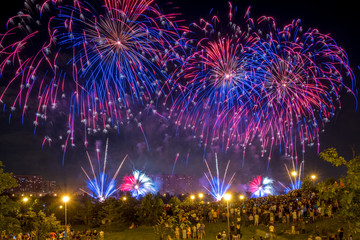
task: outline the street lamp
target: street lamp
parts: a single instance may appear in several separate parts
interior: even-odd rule
[[[65,207],[65,226],[67,226],[67,201],[68,203],[70,199],[69,196],[64,196],[62,199],[63,203],[64,201]]]
[[[291,174],[292,176],[296,177],[297,176],[297,172],[296,171],[292,171]]]
[[[190,197],[192,201],[193,200],[195,199],[195,195],[191,195]]]
[[[227,205],[227,215],[228,231],[228,239],[230,239],[230,228],[229,213],[229,200],[231,199],[231,195],[229,194],[225,194],[224,197],[225,201],[226,199]]]
[[[244,195],[241,195],[239,196],[240,200],[244,200],[245,196],[244,198]]]
[[[316,175],[311,175],[312,183],[312,184],[314,188],[314,182],[316,178]]]
[[[203,193],[199,193],[198,196],[201,200],[204,196]]]
[[[22,199],[24,203],[27,203],[29,199],[26,197],[25,197]]]

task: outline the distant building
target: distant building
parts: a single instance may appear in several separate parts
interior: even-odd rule
[[[57,192],[57,185],[56,181],[52,181],[46,180],[41,176],[37,175],[14,175],[15,180],[16,179],[17,183],[17,187],[10,190],[10,193],[17,194],[27,193],[32,194],[52,194]]]
[[[174,194],[184,194],[192,192],[192,191],[198,187],[195,183],[194,185],[193,179],[191,176],[181,175],[152,175],[150,176],[156,184],[157,182],[159,186],[159,193],[162,194],[167,193]]]

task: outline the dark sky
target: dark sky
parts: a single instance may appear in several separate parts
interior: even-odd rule
[[[177,152],[180,156],[175,169],[175,174],[188,174],[201,177],[205,169],[203,162],[203,150],[186,132],[176,136],[170,124],[161,121],[157,118],[151,116],[142,123],[149,142],[150,151],[147,152],[143,137],[139,129],[135,127],[128,127],[119,134],[110,133],[109,158],[109,164],[114,168],[125,155],[129,153],[129,159],[119,174],[129,173],[132,168],[144,169],[149,173],[171,173]],[[57,133],[59,129],[53,129],[49,126],[39,128],[34,136],[33,131],[32,120],[30,116],[22,125],[19,116],[13,116],[10,125],[8,120],[9,112],[0,113],[0,159],[6,166],[6,170],[19,174],[39,174],[49,179],[56,179],[63,185],[69,185],[83,181],[84,177],[79,166],[88,166],[84,148],[80,146],[67,152],[62,166],[63,155],[60,147],[55,140],[53,146],[41,148],[41,143],[45,133],[53,131]],[[318,28],[322,33],[329,33],[348,54],[356,77],[360,78],[359,71],[357,67],[360,63],[360,42],[358,8],[355,1],[347,0],[339,1],[335,4],[322,0],[289,1],[269,0],[253,1],[245,0],[243,1],[234,1],[232,5],[237,6],[237,14],[242,17],[248,6],[252,6],[251,15],[255,18],[265,15],[273,16],[277,21],[278,27],[290,23],[292,19],[300,18],[304,27]],[[354,98],[348,97],[342,97],[343,107],[327,126],[324,133],[320,137],[321,149],[335,146],[344,157],[351,157],[351,148],[354,144],[356,150],[360,153],[360,113],[356,111]],[[214,152],[218,152],[222,167],[226,164],[227,160],[231,159],[231,170],[237,172],[237,181],[245,183],[257,174],[268,175],[278,179],[284,179],[286,175],[283,164],[285,160],[275,150],[268,172],[266,172],[267,160],[259,157],[256,149],[250,149],[246,157],[244,167],[241,166],[242,160],[241,153],[235,151],[223,152],[219,149],[213,149],[205,154],[211,164],[214,159]],[[227,1],[221,0],[212,1],[200,0],[174,0],[172,6],[180,8],[175,11],[181,12],[188,23],[196,21],[201,17],[208,17],[210,10],[214,7],[214,12],[220,15],[227,14],[228,8]],[[307,148],[305,156],[305,174],[316,173],[323,179],[330,176],[338,177],[344,173],[319,159],[315,149]],[[1,29],[3,29],[7,18],[17,13],[23,6],[23,0],[11,0],[12,5],[8,4],[1,6],[0,11]],[[95,143],[98,139],[102,144],[100,148],[105,149],[105,140],[107,136],[99,135],[91,139],[88,149],[91,156],[95,158]],[[162,0],[160,6],[167,2]],[[188,162],[186,159],[189,152]]]

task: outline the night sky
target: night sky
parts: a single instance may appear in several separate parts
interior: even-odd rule
[[[59,143],[55,140],[50,148],[47,144],[42,150],[41,145],[44,135],[61,135],[62,125],[49,123],[38,128],[35,136],[32,123],[33,119],[31,115],[27,116],[23,125],[20,115],[14,114],[9,125],[9,112],[0,113],[0,160],[6,165],[6,170],[19,174],[42,174],[45,178],[57,180],[63,188],[67,188],[76,183],[82,183],[84,179],[80,166],[88,167],[86,156],[86,150],[95,159],[95,144],[97,140],[101,145],[101,153],[104,153],[106,138],[109,137],[109,164],[115,168],[127,153],[129,157],[119,175],[127,174],[134,168],[145,171],[150,174],[171,174],[176,156],[179,152],[178,162],[175,167],[174,174],[188,174],[194,176],[202,177],[206,167],[203,162],[204,150],[187,132],[181,132],[176,135],[176,130],[170,123],[151,115],[142,122],[150,147],[148,153],[141,131],[135,127],[128,127],[119,133],[101,134],[91,137],[88,148],[86,149],[79,143],[76,148],[68,150],[64,156]],[[292,19],[300,18],[305,29],[310,27],[319,29],[321,33],[329,33],[348,54],[356,78],[360,79],[360,72],[358,68],[360,64],[360,21],[355,0],[339,1],[336,5],[324,0],[287,1],[270,0],[252,1],[233,1],[237,9],[238,16],[243,16],[248,6],[252,6],[251,15],[255,18],[265,15],[273,16],[277,21],[277,25],[281,26],[290,23]],[[267,160],[258,156],[260,151],[255,145],[249,149],[242,168],[242,153],[234,148],[225,153],[220,146],[206,150],[205,157],[213,167],[214,155],[217,151],[223,169],[227,161],[231,159],[231,172],[236,171],[236,182],[245,184],[258,174],[271,176],[277,180],[286,180],[286,174],[283,163],[290,161],[279,155],[278,148],[275,148],[269,169],[267,171]],[[342,108],[325,128],[325,132],[320,135],[321,150],[330,147],[335,147],[344,156],[348,158],[352,156],[352,145],[360,154],[360,113],[356,109],[356,99],[343,93],[342,99]],[[228,1],[220,0],[213,1],[199,0],[174,0],[171,6],[180,8],[175,11],[183,13],[182,17],[189,23],[208,16],[211,9],[220,16],[228,13]],[[315,147],[307,147],[305,157],[305,174],[315,173],[322,179],[332,176],[338,177],[345,172],[333,167],[318,158]],[[0,7],[0,22],[2,33],[7,18],[16,14],[23,6],[23,0],[11,0],[12,6],[8,4]],[[158,5],[165,6],[166,1],[161,0]]]

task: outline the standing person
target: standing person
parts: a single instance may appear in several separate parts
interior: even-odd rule
[[[101,230],[99,233],[99,240],[104,240],[104,231]]]
[[[258,226],[259,224],[259,217],[258,213],[255,213],[254,220],[254,226]]]
[[[233,221],[230,227],[230,235],[234,235],[235,233],[235,225]]]
[[[177,240],[181,239],[180,238],[180,230],[178,226],[176,226],[175,231],[175,236]]]
[[[217,237],[216,235],[216,240],[221,240],[222,239],[222,235],[221,232],[218,232]]]
[[[213,213],[213,217],[214,223],[216,223],[218,218],[218,214],[217,211],[214,211]]]
[[[270,237],[272,240],[274,238],[275,234],[275,229],[274,225],[270,225],[269,227]]]
[[[189,225],[187,228],[187,238],[190,239],[191,237],[191,228]]]
[[[224,230],[221,236],[223,237],[220,239],[225,240],[227,239],[226,233]]]
[[[236,227],[236,231],[235,229],[237,238],[239,240],[241,239],[241,227],[240,223],[237,223]]]
[[[95,229],[92,235],[92,239],[94,240],[97,240],[98,238],[98,234],[96,230]]]
[[[22,240],[22,233],[19,233],[17,236],[16,240]]]
[[[344,230],[342,227],[338,230],[338,234],[339,240],[343,240],[344,234]]]
[[[185,225],[182,229],[182,238],[185,239],[187,238],[187,233]]]
[[[204,231],[205,225],[203,224],[201,224],[198,230],[198,239],[202,239],[204,234],[205,234],[205,229]]]
[[[197,236],[197,229],[196,225],[193,225],[192,230],[192,236],[195,240]]]

